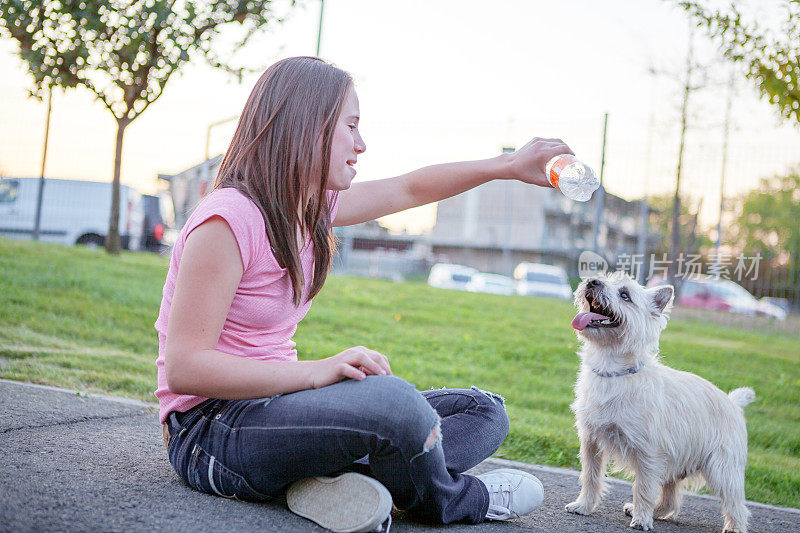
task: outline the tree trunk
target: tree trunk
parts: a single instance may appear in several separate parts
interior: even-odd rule
[[[696,236],[698,223],[699,213],[701,209],[702,205],[702,197],[695,212],[695,214],[691,218],[688,234],[687,253],[688,257],[689,256],[695,255],[696,249],[697,240]]]
[[[675,194],[673,200],[670,227],[671,225],[671,232],[669,246],[668,281],[675,289],[675,298],[677,299],[678,286],[676,282],[677,276],[678,258],[680,251],[680,220],[681,202],[679,192],[683,152],[684,148],[684,140],[686,128],[685,118],[686,98],[684,100],[684,117],[682,125],[681,139],[678,160],[676,186]],[[687,91],[686,97],[689,96]]]
[[[120,175],[123,138],[125,129],[130,122],[127,118],[117,120],[118,128],[116,137],[114,167],[113,176],[112,188],[111,209],[109,223],[109,227],[105,241],[105,247],[108,253],[116,255],[120,253],[121,248],[119,228],[120,210]]]
[[[679,190],[680,170],[678,171],[678,182],[673,200],[670,227],[671,225],[671,232],[669,246],[668,283],[675,287],[676,283],[678,262],[678,258],[680,251],[680,203]],[[680,169],[680,163],[678,168]]]

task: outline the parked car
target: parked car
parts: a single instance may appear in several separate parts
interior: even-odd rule
[[[158,253],[162,253],[174,243],[170,240],[171,230],[174,225],[174,211],[171,197],[166,193],[158,195],[142,195],[144,213],[144,217],[141,248],[146,250]]]
[[[757,301],[758,305],[757,312],[762,315],[784,320],[789,314],[788,310],[778,303],[774,303],[772,298],[764,297]]]
[[[112,183],[74,180],[47,179],[43,190],[39,240],[69,245],[79,244],[96,247],[103,245],[107,233],[111,210]],[[34,231],[40,178],[1,178],[0,183],[0,236],[21,239],[31,239]],[[120,185],[119,231],[123,248],[137,250],[141,247],[144,213],[141,196],[137,191],[127,185]]]
[[[467,284],[466,289],[471,292],[476,292],[507,295],[515,294],[515,284],[513,279],[509,277],[496,274],[479,272],[473,275],[471,279]]]
[[[564,299],[572,299],[573,293],[564,269],[558,266],[536,263],[521,263],[515,268],[514,277],[517,281],[517,293],[523,295],[531,295],[553,297]]]
[[[720,311],[730,311],[731,305],[727,299],[718,291],[711,291],[710,283],[703,281],[683,280],[681,284],[681,290],[679,298],[676,304],[684,307],[704,309]],[[665,280],[657,284],[666,284]]]
[[[428,279],[428,284],[433,287],[460,290],[467,290],[467,285],[474,275],[478,273],[477,269],[457,264],[437,263],[432,266]]]
[[[786,298],[774,297],[762,297],[759,301],[765,304],[769,304],[779,307],[787,316],[791,311],[791,305],[790,301]]]
[[[752,316],[761,315],[781,319],[786,318],[786,313],[781,312],[779,308],[768,303],[759,302],[751,293],[733,281],[702,275],[688,279],[682,280],[679,298],[676,305],[684,307],[722,311]],[[666,280],[660,276],[656,276],[647,285],[652,286],[666,284]]]

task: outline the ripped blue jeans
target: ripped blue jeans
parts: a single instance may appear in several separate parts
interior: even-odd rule
[[[485,519],[489,502],[487,489],[479,479],[462,473],[496,452],[508,433],[509,424],[501,396],[476,389],[442,389],[419,392],[408,382],[393,376],[370,376],[362,381],[347,380],[326,387],[252,400],[209,400],[183,413],[171,412],[166,424],[169,459],[177,474],[194,489],[224,497],[255,501],[269,499],[283,493],[289,484],[303,478],[355,470],[375,477],[391,492],[395,506],[418,518],[444,523],[458,522],[479,523]]]

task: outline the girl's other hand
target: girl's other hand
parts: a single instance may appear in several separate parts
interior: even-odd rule
[[[524,182],[546,187],[552,187],[545,174],[545,167],[548,161],[557,155],[574,153],[561,139],[543,138],[536,137],[514,153],[510,154],[511,177]]]
[[[345,350],[331,357],[320,360],[314,362],[311,378],[311,388],[320,388],[349,378],[359,380],[365,379],[367,375],[392,375],[388,359],[385,355],[361,346],[356,346]]]

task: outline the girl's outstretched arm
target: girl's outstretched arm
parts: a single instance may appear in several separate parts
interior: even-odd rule
[[[551,187],[544,173],[544,166],[551,158],[564,153],[573,154],[572,150],[560,139],[549,139],[535,138],[515,152],[502,154],[496,157],[482,160],[448,163],[428,166],[397,177],[380,180],[353,183],[349,189],[339,193],[339,207],[333,226],[343,226],[356,224],[408,209],[444,199],[456,195],[494,179],[515,179],[540,186]]]

